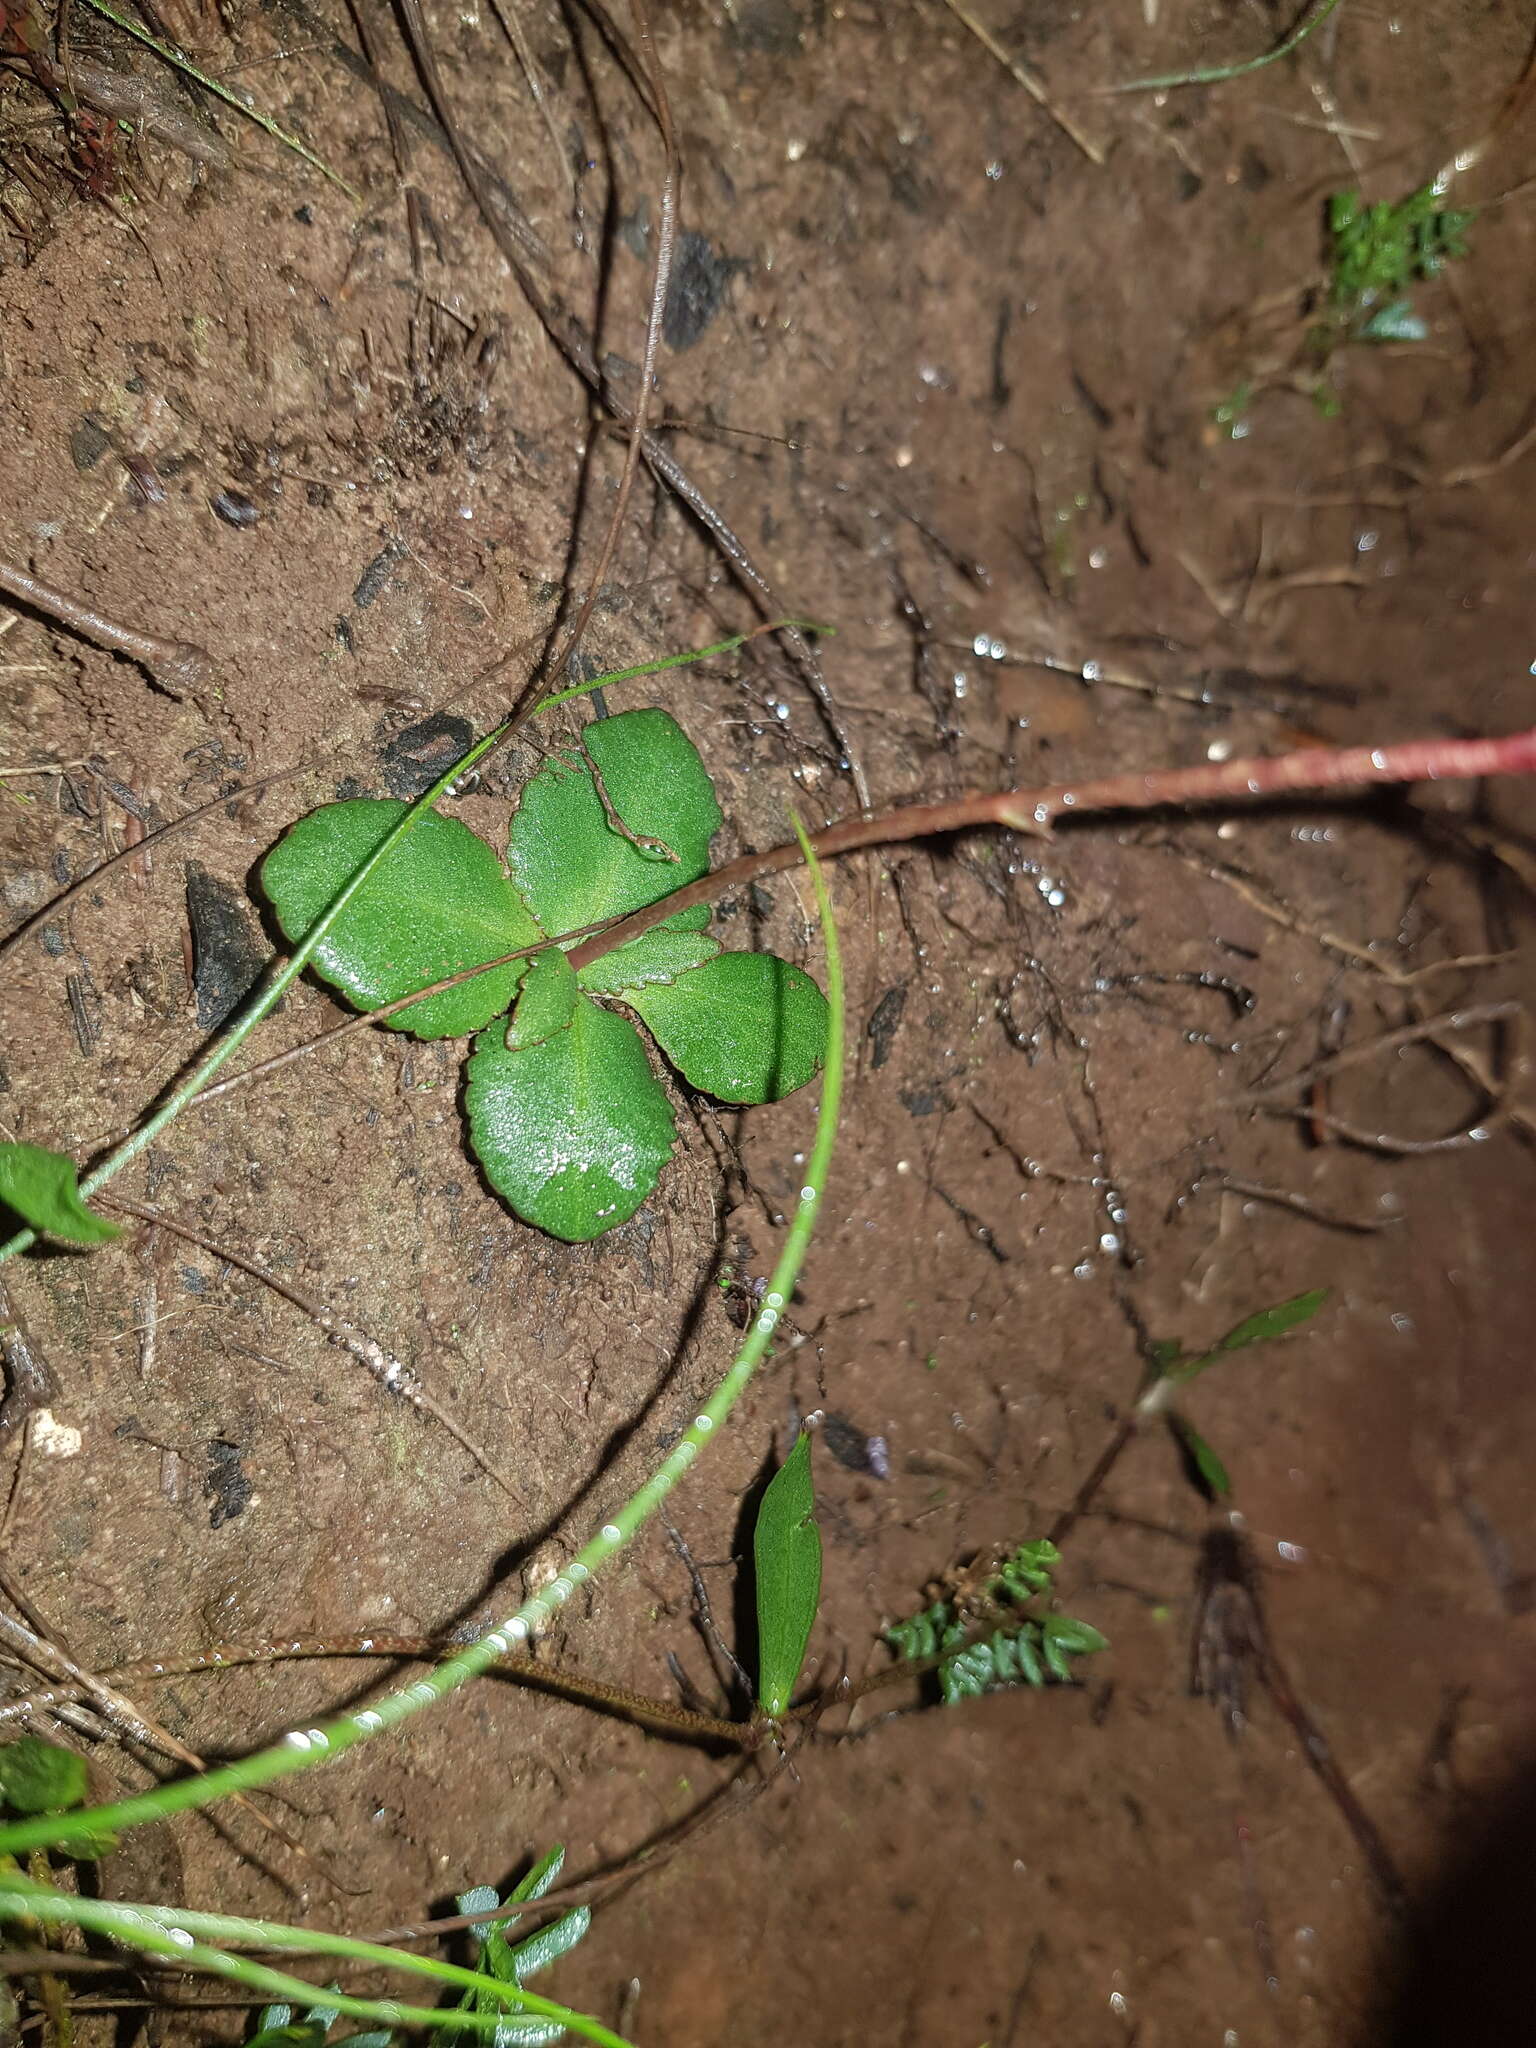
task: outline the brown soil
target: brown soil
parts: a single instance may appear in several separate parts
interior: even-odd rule
[[[734,1636],[747,1499],[798,1412],[819,1406],[890,1445],[888,1479],[817,1458],[827,1565],[815,1673],[878,1666],[880,1631],[958,1559],[1047,1529],[1138,1389],[1141,1332],[1206,1342],[1257,1306],[1324,1285],[1330,1302],[1304,1332],[1202,1379],[1190,1406],[1232,1470],[1280,1660],[1439,1930],[1411,1988],[1357,1842],[1262,1692],[1239,1741],[1188,1685],[1204,1507],[1161,1434],[1134,1446],[1065,1550],[1062,1602],[1112,1639],[1077,1690],[1007,1693],[806,1747],[754,1802],[615,1894],[545,1986],[645,2045],[1397,2043],[1525,2037],[1504,1997],[1531,1906],[1529,1864],[1492,1841],[1461,1892],[1450,1871],[1520,1779],[1533,1729],[1529,1155],[1514,1034],[1465,1033],[1514,1090],[1505,1109],[1422,1043],[1252,1107],[1252,1091],[1417,1016],[1530,995],[1528,792],[1460,789],[1083,828],[1048,848],[983,833],[839,869],[857,1055],[827,1209],[794,1313],[798,1329],[672,1511]],[[1256,368],[1284,369],[1320,271],[1322,200],[1363,158],[1371,197],[1400,197],[1488,126],[1528,53],[1519,9],[1344,10],[1296,59],[1216,91],[1094,100],[1102,82],[1265,46],[1267,14],[983,8],[991,32],[1036,60],[1106,163],[1093,164],[940,4],[652,0],[685,163],[685,268],[660,377],[675,448],[795,611],[837,623],[825,670],[877,802],[1330,739],[1509,729],[1531,722],[1530,458],[1496,464],[1531,422],[1532,131],[1515,118],[1456,191],[1484,203],[1468,258],[1416,294],[1428,341],[1339,357],[1340,417],[1275,388],[1230,443],[1209,412]],[[0,270],[0,552],[115,618],[213,651],[216,682],[180,700],[29,610],[4,619],[5,767],[96,762],[0,784],[6,913],[15,925],[124,841],[126,789],[153,824],[297,761],[315,766],[102,878],[4,962],[4,1133],[92,1155],[205,1040],[219,989],[263,954],[249,874],[287,822],[343,787],[383,791],[398,736],[441,707],[483,726],[528,663],[598,545],[623,454],[528,311],[430,124],[406,118],[426,243],[420,298],[380,101],[335,54],[355,31],[290,1],[221,38],[211,16],[184,33],[368,194],[363,209],[244,125],[223,171],[146,142],[115,212],[47,186],[47,235],[27,194]],[[403,1356],[523,1486],[525,1514],[278,1297],[161,1231],[12,1268],[7,1285],[57,1383],[22,1476],[4,1570],[86,1664],[283,1633],[450,1630],[541,1573],[647,1470],[737,1341],[717,1267],[769,1268],[813,1103],[693,1120],[652,1204],[595,1247],[557,1245],[509,1217],[461,1149],[458,1052],[374,1031],[179,1121],[123,1186],[309,1287]],[[267,1801],[309,1863],[239,1813],[149,1828],[104,1867],[108,1889],[368,1932],[419,1919],[563,1840],[574,1878],[613,1868],[706,1801],[730,1766],[499,1682]],[[590,21],[540,4],[525,12],[560,157],[491,11],[433,9],[430,24],[457,114],[554,253],[547,274],[619,357],[639,361],[662,160],[654,131]],[[625,689],[678,715],[719,781],[729,853],[854,802],[816,708],[782,649],[760,640],[741,656]],[[586,648],[608,668],[755,622],[710,542],[643,479]],[[717,1698],[678,1552],[654,1530],[541,1651],[548,1660],[671,1696],[670,1655]],[[143,1705],[200,1752],[235,1755],[384,1681],[360,1663],[288,1665],[144,1687]],[[724,926],[816,965],[803,885],[782,877]],[[260,1040],[296,1044],[342,1013],[305,983]],[[527,759],[511,759],[459,809],[494,838]],[[145,1782],[131,1753],[99,1746],[98,1789]],[[388,77],[420,99],[402,44],[378,21]],[[213,2038],[225,2021],[158,2015],[159,2038]],[[1312,1106],[1384,1140],[1351,1144],[1298,1118]],[[0,117],[47,105],[11,77]]]

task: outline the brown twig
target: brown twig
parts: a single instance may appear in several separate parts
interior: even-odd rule
[[[1052,102],[1041,81],[1022,61],[1010,55],[991,33],[960,0],[944,0],[957,19],[1026,92],[1059,128],[1096,167],[1103,167],[1106,159],[1102,150],[1090,141],[1068,116]]]
[[[0,590],[91,641],[137,662],[160,688],[178,701],[210,681],[215,670],[211,655],[193,643],[162,640],[109,620],[88,606],[48,586],[13,565],[0,560]]]
[[[577,318],[535,278],[499,207],[492,203],[490,179],[462,136],[445,93],[417,0],[401,0],[402,21],[441,131],[485,223],[537,319],[566,362],[620,426],[633,428],[635,415],[600,368],[591,342]],[[672,453],[653,433],[635,434],[648,468],[677,496],[710,535],[764,619],[774,621],[813,696],[849,770],[861,809],[868,814],[871,804],[868,783],[847,729],[829,692],[816,653],[737,534]],[[536,667],[511,703],[508,737],[526,721],[544,686],[544,670]],[[506,665],[506,657],[487,668],[480,680],[498,676]]]
[[[0,943],[0,967],[32,929],[56,918],[66,905],[99,880],[109,868],[135,855],[144,855],[152,847],[229,804],[305,772],[316,764],[305,762],[230,790],[146,835],[134,845],[127,845],[87,872],[22,923]]]
[[[1235,1109],[1259,1106],[1279,1100],[1316,1081],[1356,1065],[1369,1063],[1380,1055],[1435,1036],[1445,1030],[1464,1031],[1522,1014],[1525,1005],[1514,999],[1466,1007],[1410,1023],[1319,1059],[1297,1073],[1242,1096],[1216,1102],[1214,1108]]]
[[[0,1635],[37,1668],[57,1674],[72,1691],[72,1698],[90,1701],[114,1727],[199,1774],[208,1770],[205,1760],[127,1698],[116,1685],[85,1668],[73,1657],[55,1631],[47,1630],[20,1590],[0,1566],[0,1587],[31,1626],[25,1626],[0,1609]],[[261,1812],[246,1794],[236,1793],[234,1799],[260,1827],[309,1860],[309,1854],[289,1832]]]
[[[642,454],[674,256],[681,164],[664,74],[656,51],[644,0],[631,0],[637,35],[654,102],[653,109],[663,144],[665,168],[660,198],[660,215],[641,370],[617,497],[589,584],[560,655],[551,668],[556,677],[564,676],[585,632],[615,553]]]
[[[385,1658],[435,1662],[454,1654],[463,1644],[424,1636],[370,1633],[329,1636],[299,1635],[218,1645],[205,1650],[135,1660],[109,1673],[113,1685],[134,1684],[258,1664],[297,1660]],[[586,1674],[569,1673],[534,1661],[524,1651],[511,1653],[494,1667],[499,1674],[521,1684],[638,1722],[658,1733],[746,1750],[757,1747],[758,1733],[751,1725],[695,1712]],[[72,1678],[0,1702],[0,1723],[29,1718],[90,1697],[88,1685]]]
[[[994,824],[1045,836],[1057,821],[1115,811],[1175,807],[1417,781],[1536,772],[1536,727],[1501,739],[1411,741],[1383,748],[1310,748],[1278,756],[1155,771],[1133,771],[1066,785],[970,794],[935,804],[899,808],[872,819],[849,820],[813,836],[810,844],[821,860],[869,846]],[[794,841],[764,854],[748,854],[624,919],[573,949],[569,958],[577,969],[682,910],[762,875],[799,865],[803,856]]]

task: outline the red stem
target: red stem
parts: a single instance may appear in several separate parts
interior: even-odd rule
[[[1210,803],[1218,800],[1434,780],[1536,772],[1536,729],[1500,738],[1414,740],[1387,747],[1311,748],[1277,756],[1152,771],[1134,771],[1039,789],[972,793],[939,803],[901,807],[875,818],[849,819],[812,836],[811,846],[823,860],[864,847],[993,824],[1047,837],[1055,821],[1116,811]],[[744,855],[590,938],[570,952],[570,962],[577,969],[678,912],[759,875],[799,865],[802,857],[798,843],[790,842],[766,852]]]

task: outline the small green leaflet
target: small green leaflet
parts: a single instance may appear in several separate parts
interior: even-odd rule
[[[771,954],[725,952],[668,984],[659,982],[631,990],[627,997],[671,1061],[692,1085],[723,1100],[748,1104],[779,1099],[808,1082],[820,1067],[826,1028],[826,1003],[815,983],[803,971]]]
[[[634,1025],[592,1000],[601,997],[629,1007],[686,1081],[726,1102],[775,1100],[810,1081],[820,1066],[826,1031],[826,1001],[810,976],[769,954],[725,953],[707,930],[709,907],[696,905],[573,973],[559,941],[648,905],[706,873],[720,810],[700,757],[675,721],[657,709],[598,719],[528,782],[510,828],[506,873],[490,847],[460,823],[431,814],[376,869],[316,950],[316,969],[360,1008],[379,1007],[468,968],[524,950],[532,954],[417,1002],[385,1021],[425,1038],[476,1033],[465,1100],[471,1145],[491,1185],[521,1217],[568,1241],[587,1241],[628,1218],[650,1194],[675,1140],[673,1113]],[[402,804],[354,799],[325,807],[299,822],[267,857],[260,876],[286,934],[298,939],[400,817]]]
[[[1179,1383],[1186,1382],[1231,1353],[1284,1336],[1315,1315],[1327,1299],[1327,1289],[1313,1290],[1251,1315],[1233,1327],[1209,1350],[1193,1358],[1157,1359],[1165,1376]]]
[[[587,1934],[592,1911],[585,1905],[575,1908],[513,1946],[507,1938],[518,1916],[471,1929],[479,1949],[478,1968],[499,1982],[521,1988],[527,1979],[573,1948]],[[540,2015],[517,2016],[491,1992],[470,1991],[460,2000],[460,2009],[505,2016],[490,2039],[494,2048],[540,2048],[566,2038],[566,2028]],[[553,1885],[564,1863],[564,1847],[556,1846],[507,1896],[506,1904],[537,1901]],[[500,1904],[494,1887],[480,1887],[457,1897],[460,1914],[495,1913]]]
[[[650,1068],[638,1032],[627,1020],[581,999],[565,1029],[526,1050],[509,1052],[497,1027],[480,1034],[469,1062],[465,1106],[473,1148],[491,1183],[518,1213],[565,1241],[583,1242],[628,1219],[649,1195],[676,1136],[672,1111]]]
[[[551,946],[530,961],[522,979],[512,1016],[506,1030],[505,1045],[510,1052],[522,1051],[546,1041],[571,1023],[578,997],[577,978],[564,952]]]
[[[416,989],[537,942],[543,935],[505,875],[493,850],[461,823],[429,813],[383,861],[337,919],[314,955],[314,967],[362,1010],[383,1006]],[[394,800],[356,800],[325,806],[295,824],[261,865],[261,883],[289,940],[298,940],[409,806]],[[516,961],[410,1007],[385,1021],[389,1027],[426,1038],[465,1035],[507,1009],[523,970]]]
[[[1174,1411],[1167,1417],[1173,1435],[1190,1468],[1197,1487],[1213,1499],[1229,1498],[1232,1490],[1230,1477],[1224,1464],[1209,1443],[1181,1413]]]
[[[246,2042],[246,2048],[322,2048],[335,2013],[328,2010],[315,2010],[303,2021],[293,2021],[289,2005],[278,2005],[262,2009],[258,2031]]]
[[[37,1231],[76,1244],[101,1244],[119,1237],[119,1227],[89,1209],[79,1195],[75,1165],[66,1155],[28,1143],[0,1142],[0,1201]]]
[[[543,928],[553,935],[640,909],[707,872],[710,841],[723,821],[707,772],[691,742],[668,714],[658,710],[641,710],[593,721],[583,728],[584,755],[576,750],[551,762],[527,783],[511,827],[508,859],[513,878]],[[657,839],[678,857],[673,861],[634,844],[613,826],[593,780],[590,763],[596,763],[612,811],[635,836]]]
[[[25,1735],[0,1747],[0,1801],[16,1815],[30,1815],[67,1810],[84,1802],[88,1789],[87,1763],[75,1753],[33,1735]]]
[[[577,977],[581,988],[591,994],[621,995],[657,983],[670,982],[721,953],[721,942],[701,930],[708,920],[708,907],[702,905],[691,911],[686,911],[582,967]]]
[[[810,1434],[804,1430],[764,1493],[754,1532],[754,1553],[759,1660],[758,1705],[770,1719],[781,1719],[791,1703],[818,1607],[822,1567],[822,1544],[815,1513]]]

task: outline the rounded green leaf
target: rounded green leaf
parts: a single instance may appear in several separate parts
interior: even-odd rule
[[[314,968],[361,1009],[377,1008],[424,986],[536,942],[542,935],[491,848],[459,822],[428,813],[384,859],[334,923],[314,954]],[[260,880],[287,937],[298,941],[408,807],[393,800],[356,800],[326,806],[296,823],[263,862]],[[512,963],[409,1007],[384,1022],[424,1038],[464,1035],[479,1028],[508,1007],[522,972],[521,963]]]
[[[27,1815],[64,1810],[81,1805],[88,1791],[87,1767],[81,1756],[36,1736],[26,1735],[0,1747],[0,1800],[15,1813]]]
[[[569,1026],[526,1050],[508,1051],[501,1031],[482,1032],[469,1062],[465,1104],[472,1146],[492,1186],[522,1218],[569,1242],[586,1242],[631,1216],[650,1194],[673,1145],[675,1130],[671,1107],[647,1060],[640,1037],[628,1020],[605,1011],[578,997]]]
[[[822,1574],[822,1544],[815,1513],[809,1433],[802,1430],[791,1452],[766,1489],[753,1533],[759,1660],[758,1702],[769,1718],[778,1719],[788,1710],[817,1612]]]
[[[827,1004],[817,984],[801,970],[771,954],[725,953],[665,985],[650,985],[626,994],[625,1001],[641,1016],[670,1061],[691,1084],[725,1101],[758,1103],[781,1098],[809,1081],[821,1066],[827,1035]]]
[[[67,1156],[43,1147],[21,1142],[0,1143],[0,1201],[34,1229],[79,1245],[107,1242],[121,1235],[119,1227],[89,1209],[79,1195],[75,1165]]]
[[[549,933],[558,934],[644,907],[706,872],[710,840],[723,821],[710,780],[692,743],[668,714],[649,708],[591,721],[582,730],[582,745],[553,760],[527,784],[511,828],[508,865],[530,909]],[[597,765],[607,805],[593,778],[591,762]],[[655,846],[636,845],[635,839],[655,841]]]
[[[516,1052],[542,1042],[569,1025],[578,999],[577,978],[564,952],[553,945],[531,959],[523,976],[513,1013],[506,1030],[505,1042],[508,1049]]]

